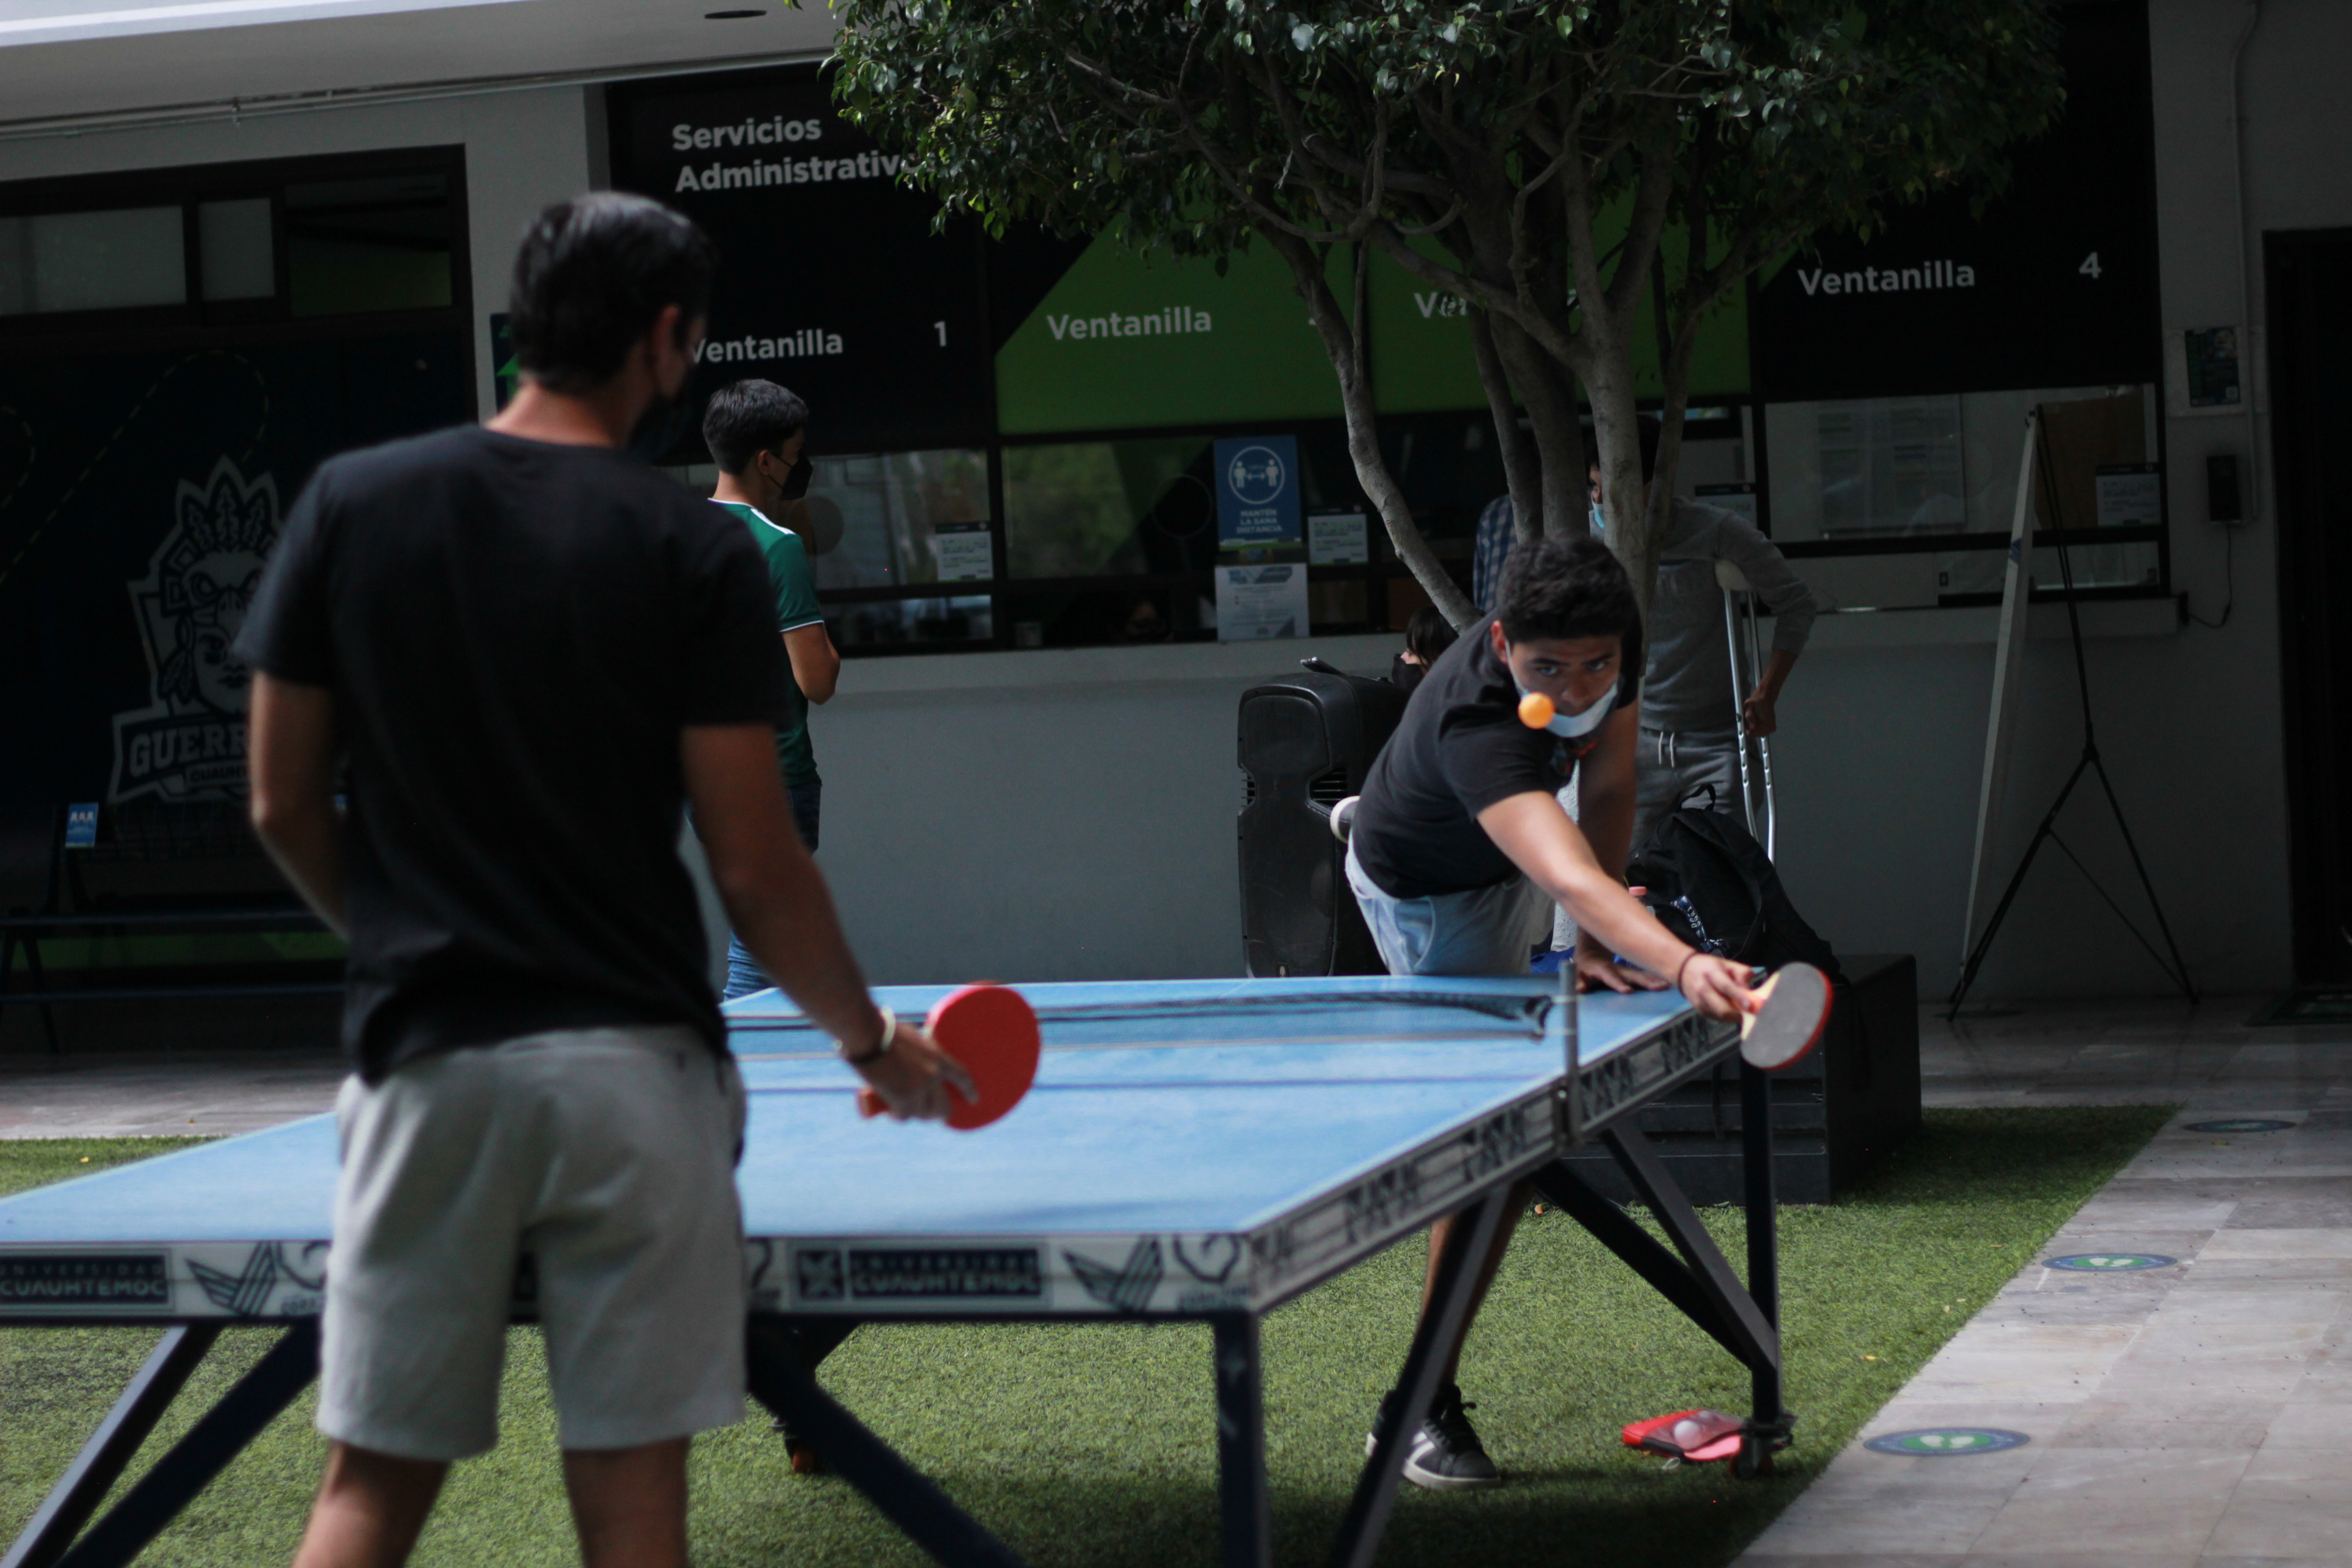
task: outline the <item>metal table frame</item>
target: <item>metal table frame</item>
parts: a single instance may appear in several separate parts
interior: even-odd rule
[[[1752,1412],[1734,1469],[1743,1477],[1766,1472],[1794,1421],[1783,1404],[1769,1078],[1742,1064],[1748,1282],[1744,1287],[1631,1117],[1654,1096],[1713,1066],[1736,1049],[1737,1033],[1685,1012],[1608,1058],[1311,1203],[1237,1243],[1263,1248],[1284,1225],[1341,1205],[1351,1244],[1282,1279],[1278,1292],[1192,1310],[1050,1316],[1052,1321],[1202,1321],[1213,1331],[1223,1560],[1228,1568],[1267,1568],[1272,1544],[1259,1328],[1264,1313],[1451,1212],[1467,1216],[1439,1257],[1433,1306],[1413,1335],[1397,1387],[1345,1513],[1330,1562],[1351,1568],[1372,1562],[1400,1482],[1406,1444],[1434,1397],[1444,1352],[1461,1334],[1482,1258],[1523,1181],[1565,1210],[1751,1371]],[[285,1331],[268,1352],[93,1525],[99,1506],[227,1324],[274,1320],[223,1315],[177,1319],[6,1553],[0,1568],[123,1568],[318,1374],[319,1320],[278,1318]],[[840,1324],[840,1313],[754,1308],[746,1324],[751,1391],[911,1539],[944,1564],[1010,1566],[1022,1560],[818,1385],[793,1346],[791,1325]],[[1623,1169],[1670,1243],[1663,1244],[1558,1157],[1570,1143],[1597,1137]],[[892,1321],[1023,1321],[1024,1314],[918,1310],[890,1313]],[[121,1324],[120,1316],[66,1315],[13,1320],[10,1326]],[[1574,1006],[1559,1008],[1572,1032]]]

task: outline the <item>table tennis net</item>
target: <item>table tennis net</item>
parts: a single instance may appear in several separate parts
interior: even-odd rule
[[[1276,989],[1213,995],[1058,1001],[1052,986],[1021,987],[1037,1013],[1044,1048],[1098,1048],[1136,1046],[1411,1042],[1420,1040],[1491,1039],[1521,1042],[1543,1038],[1553,998],[1519,992],[1475,991],[1438,986],[1404,988],[1317,987],[1291,984]],[[737,1012],[728,1021],[739,1048],[764,1054],[831,1049],[831,1042],[798,1013]]]

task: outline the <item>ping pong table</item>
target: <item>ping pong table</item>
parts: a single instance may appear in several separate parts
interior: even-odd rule
[[[1045,1050],[1034,1090],[1005,1121],[975,1133],[860,1119],[830,1042],[772,991],[730,1005],[730,1026],[751,1108],[739,1176],[746,1225],[751,1391],[931,1555],[947,1563],[1013,1564],[1020,1559],[817,1385],[798,1337],[869,1321],[1195,1320],[1213,1325],[1223,1562],[1263,1568],[1271,1552],[1258,1325],[1276,1307],[1449,1213],[1465,1215],[1439,1260],[1438,1289],[1343,1521],[1334,1562],[1370,1563],[1394,1498],[1406,1443],[1435,1393],[1444,1348],[1460,1330],[1482,1258],[1518,1183],[1529,1180],[1751,1369],[1754,1408],[1737,1468],[1752,1475],[1788,1437],[1778,1340],[1768,1079],[1743,1064],[1748,1282],[1743,1287],[1633,1122],[1649,1100],[1737,1055],[1737,1031],[1702,1018],[1670,993],[1566,999],[1546,981],[1365,977],[1023,985],[1040,1016]],[[315,1375],[337,1149],[332,1117],[319,1116],[0,1199],[0,1323],[166,1325],[160,1344],[10,1549],[0,1568],[94,1568],[128,1563]],[[92,1525],[99,1505],[226,1325],[282,1325],[275,1345]],[[1581,1140],[1607,1145],[1673,1245],[1664,1245],[1559,1160]],[[919,1016],[947,987],[894,987],[877,994],[904,1016]],[[529,1320],[528,1270],[520,1270],[516,1317]]]

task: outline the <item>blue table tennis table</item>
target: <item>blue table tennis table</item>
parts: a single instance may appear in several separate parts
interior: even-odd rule
[[[1748,1269],[1744,1288],[1633,1121],[1642,1105],[1738,1055],[1736,1031],[1701,1017],[1671,994],[1566,998],[1547,981],[1375,977],[1022,985],[1039,1013],[1045,1048],[1034,1090],[1004,1121],[975,1133],[860,1119],[852,1106],[856,1081],[789,1001],[764,992],[728,1009],[751,1107],[740,1174],[747,1238],[751,1392],[941,1563],[1013,1565],[1019,1558],[818,1387],[807,1349],[866,1321],[1195,1320],[1213,1325],[1223,1561],[1262,1568],[1271,1554],[1258,1324],[1275,1308],[1450,1213],[1467,1215],[1439,1262],[1438,1306],[1412,1342],[1394,1402],[1344,1517],[1334,1562],[1370,1563],[1394,1498],[1405,1444],[1435,1391],[1443,1348],[1459,1331],[1481,1258],[1518,1183],[1531,1181],[1751,1369],[1754,1407],[1738,1468],[1755,1474],[1789,1436],[1781,1396],[1767,1078],[1742,1064]],[[315,1375],[337,1151],[332,1117],[319,1116],[0,1199],[0,1323],[166,1325],[160,1345],[19,1536],[0,1568],[97,1568],[128,1563]],[[226,1325],[282,1325],[275,1346],[92,1524],[99,1505]],[[1608,1147],[1672,1244],[1664,1245],[1559,1162],[1571,1142]],[[947,987],[895,987],[877,994],[904,1016],[920,1016]],[[519,1271],[518,1320],[530,1318],[527,1271]]]

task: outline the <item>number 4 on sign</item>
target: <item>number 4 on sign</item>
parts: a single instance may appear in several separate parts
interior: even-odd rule
[[[2102,276],[2102,269],[2097,251],[2090,252],[2077,268],[2078,273],[2096,280]]]

